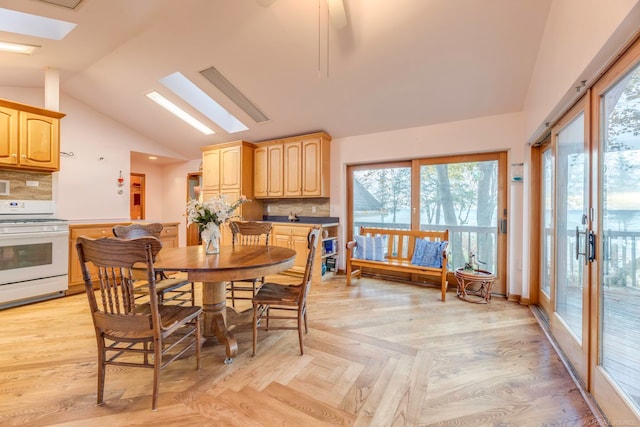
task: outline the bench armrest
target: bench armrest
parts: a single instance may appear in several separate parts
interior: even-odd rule
[[[345,246],[347,251],[350,251],[354,249],[357,245],[356,241],[348,241]]]

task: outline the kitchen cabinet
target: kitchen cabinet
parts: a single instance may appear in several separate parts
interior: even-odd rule
[[[112,230],[115,225],[128,225],[132,222],[123,222],[121,223],[78,224],[70,224],[69,229],[69,266],[68,279],[69,287],[66,295],[70,295],[84,292],[84,284],[80,264],[75,246],[78,237],[83,236],[95,238],[106,237],[113,237],[113,232]],[[174,222],[162,223],[163,227],[161,234],[160,239],[164,247],[178,247],[179,243],[179,223]],[[96,271],[91,269],[92,275]]]
[[[284,166],[283,147],[280,143],[273,145],[264,145],[256,148],[254,154],[254,194],[256,198],[280,198],[284,196],[283,183],[283,170]]]
[[[59,121],[65,114],[4,100],[0,100],[0,167],[13,168],[41,171],[58,171],[60,162],[60,136]]]
[[[284,175],[284,197],[302,197],[302,146],[300,141],[291,141],[283,144],[283,148],[285,160]]]
[[[250,167],[249,163],[245,166],[243,163],[242,154],[251,151],[252,156],[254,147],[248,146],[246,148],[240,145],[220,149],[220,191],[235,189],[241,189],[242,181],[242,173],[243,167]]]
[[[237,141],[228,143],[202,147],[203,159],[203,197],[205,201],[212,197],[221,196],[229,203],[233,203],[243,195],[252,201],[241,205],[236,212],[238,219],[247,220],[257,220],[262,219],[262,204],[261,200],[255,200],[253,175],[254,171],[254,155],[255,145],[245,141]],[[222,225],[221,230],[221,244],[231,244],[231,235],[227,225]]]
[[[337,265],[338,247],[338,224],[329,224],[323,225],[305,224],[273,223],[271,242],[272,245],[290,248],[296,251],[296,256],[293,267],[287,271],[287,273],[297,275],[302,275],[305,269],[308,251],[308,243],[307,238],[309,233],[313,227],[320,227],[322,239],[318,244],[312,274],[312,281],[319,281],[333,276]],[[328,270],[327,264],[335,266],[333,272]],[[331,247],[330,251],[325,250]]]
[[[331,137],[322,131],[314,134],[302,135],[257,143],[255,163],[256,167],[254,175],[255,188],[261,190],[255,194],[257,198],[293,198],[316,197],[330,197],[330,145]]]
[[[202,188],[203,192],[217,194],[220,190],[220,149],[211,149],[203,151],[203,176],[207,180],[203,179]]]
[[[301,178],[302,186],[301,193],[303,197],[329,197],[330,156],[329,155],[329,144],[319,137],[315,137],[310,139],[306,139],[301,142],[301,153],[302,151],[301,161],[302,165],[301,170]]]

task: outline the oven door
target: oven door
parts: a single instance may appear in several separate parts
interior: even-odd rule
[[[54,293],[64,293],[68,287],[68,229],[52,231],[32,231],[27,228],[16,227],[16,233],[6,229],[0,235],[0,303]]]

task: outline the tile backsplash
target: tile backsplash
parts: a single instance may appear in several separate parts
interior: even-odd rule
[[[51,172],[38,172],[4,169],[0,169],[0,181],[5,181],[9,183],[9,195],[0,195],[0,200],[53,200],[53,181]]]
[[[315,198],[311,199],[285,199],[263,200],[263,215],[271,216],[288,215],[292,212],[299,216],[325,217],[330,215],[330,199],[326,198]]]

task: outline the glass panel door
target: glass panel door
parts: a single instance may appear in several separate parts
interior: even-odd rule
[[[475,255],[476,268],[489,271],[497,275],[491,292],[507,294],[499,249],[505,243],[499,241],[506,233],[506,214],[500,188],[505,187],[500,182],[500,154],[490,156],[476,156],[476,161],[458,161],[454,158],[448,159],[447,163],[430,164],[426,162],[420,165],[419,174],[420,194],[419,205],[419,226],[421,230],[449,230],[449,271],[464,267],[470,258],[470,254]]]
[[[585,196],[586,162],[584,150],[584,114],[580,114],[574,120],[558,132],[557,139],[558,165],[557,175],[558,179],[557,198],[558,215],[557,220],[558,231],[557,238],[558,257],[557,262],[556,301],[556,312],[563,320],[578,342],[582,343],[583,286],[585,274],[585,242],[584,235],[587,224],[587,200]]]
[[[588,380],[588,303],[589,262],[594,250],[588,245],[592,241],[590,223],[589,170],[590,162],[585,113],[587,97],[585,97],[571,110],[565,116],[552,130],[552,142],[555,152],[555,225],[554,272],[553,281],[547,289],[541,287],[541,303],[543,303],[545,292],[549,294],[551,315],[547,311],[550,327],[560,346],[574,367],[581,380],[586,384]]]
[[[541,224],[540,233],[541,248],[540,251],[540,287],[539,302],[546,314],[552,313],[551,301],[553,277],[555,266],[553,255],[555,247],[554,244],[554,176],[554,162],[553,151],[550,144],[542,150],[540,165],[541,177],[540,212]]]
[[[450,271],[463,266],[469,260],[469,253],[475,254],[475,260],[483,270],[496,271],[497,248],[496,241],[498,220],[497,215],[497,161],[476,162],[430,165],[422,165],[420,171],[420,230],[449,229],[451,253],[449,257]]]
[[[603,245],[600,278],[600,364],[612,381],[636,410],[640,413],[640,167],[640,78],[640,65],[636,67],[607,91],[601,102],[602,163],[601,168],[602,177],[601,202]]]
[[[359,168],[353,171],[353,234],[357,236],[360,226],[381,228],[402,229],[411,229],[411,166],[390,165],[385,167],[374,166]]]

